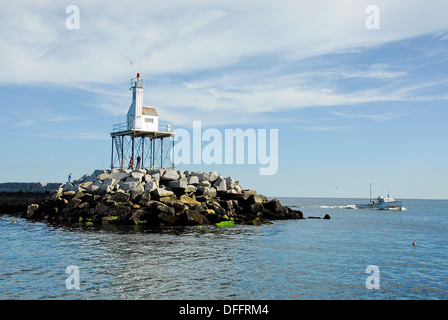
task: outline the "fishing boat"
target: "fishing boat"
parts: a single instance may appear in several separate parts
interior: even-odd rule
[[[370,185],[370,200],[369,204],[356,204],[355,206],[359,209],[369,209],[390,210],[400,210],[400,212],[403,208],[403,201],[400,200],[396,200],[388,195],[384,197],[385,196],[380,196],[375,200],[372,199],[371,183]]]

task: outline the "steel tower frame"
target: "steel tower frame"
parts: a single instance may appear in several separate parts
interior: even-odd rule
[[[147,167],[150,168],[175,168],[174,161],[174,132],[166,131],[144,131],[131,129],[122,131],[115,131],[111,133],[112,140],[111,159],[111,169],[116,168],[124,169],[129,168],[138,169],[137,165],[141,168]],[[137,162],[137,158],[140,154],[141,160],[139,164]],[[133,166],[130,165],[130,159],[133,159]]]

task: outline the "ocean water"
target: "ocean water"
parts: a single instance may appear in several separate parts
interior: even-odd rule
[[[404,200],[405,211],[385,211],[353,209],[353,204],[368,201],[357,199],[300,198],[279,198],[283,204],[301,210],[305,217],[331,215],[331,220],[315,219],[276,221],[272,225],[219,228],[212,226],[164,229],[156,231],[141,227],[71,227],[55,226],[39,222],[32,222],[10,215],[0,215],[0,299],[261,299],[277,300],[302,299],[413,299],[418,300],[448,299],[448,200]],[[68,266],[77,266],[78,274],[66,270]],[[73,288],[75,275],[80,287]],[[371,272],[368,266],[374,266],[375,272]]]

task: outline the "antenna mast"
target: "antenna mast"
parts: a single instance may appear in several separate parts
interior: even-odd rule
[[[130,78],[132,82],[132,78],[135,73],[134,74],[133,65],[133,61],[131,61],[130,64],[130,70],[131,68],[130,72],[131,70],[130,77]]]

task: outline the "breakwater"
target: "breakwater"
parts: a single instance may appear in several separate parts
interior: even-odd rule
[[[0,183],[0,210],[4,212],[16,213],[26,210],[28,205],[34,203],[38,203],[50,199],[56,193],[57,193],[62,184],[60,183],[52,183],[32,182],[30,183],[8,182],[6,183]]]
[[[216,172],[195,172],[157,169],[147,170],[113,169],[111,170],[96,170],[91,174],[87,174],[73,182],[44,184],[29,184],[7,183],[0,184],[0,210],[3,212],[15,206],[22,216],[29,219],[88,225],[121,224],[147,225],[152,227],[169,226],[206,225],[228,226],[235,224],[247,224],[258,225],[281,219],[303,219],[302,212],[284,206],[276,199],[271,199],[259,194],[253,189],[245,189],[231,177],[226,177]],[[20,196],[22,201],[17,201]]]

